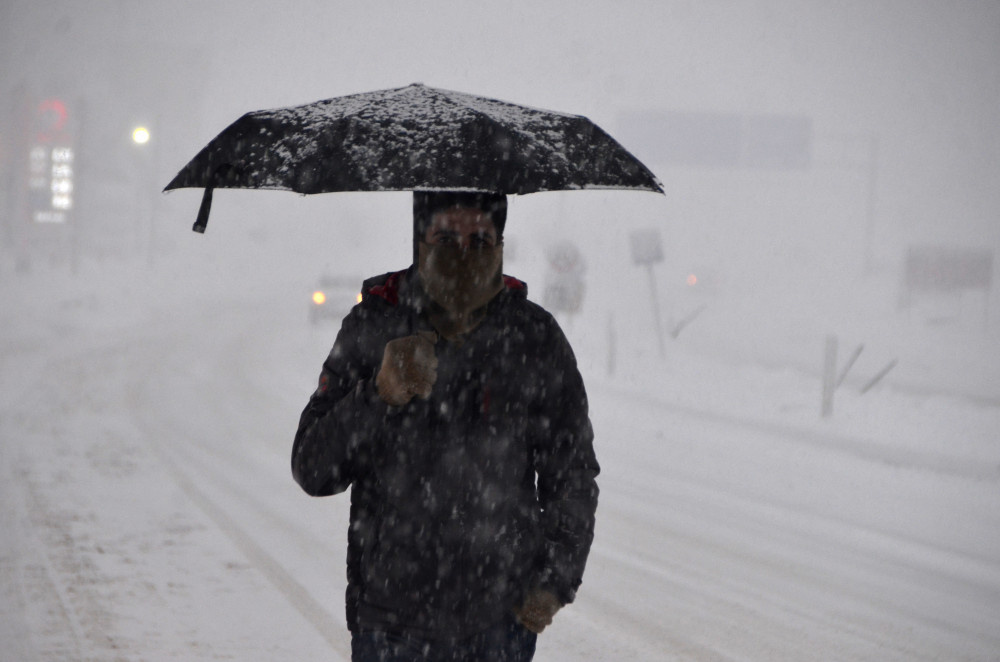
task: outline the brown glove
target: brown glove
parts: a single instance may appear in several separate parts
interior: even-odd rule
[[[526,596],[522,605],[514,611],[517,621],[530,631],[539,634],[551,623],[555,614],[562,606],[558,598],[552,593],[543,589],[533,589]]]
[[[395,406],[405,405],[414,397],[425,399],[429,397],[437,377],[437,369],[438,361],[433,347],[438,337],[434,332],[422,332],[416,335],[399,338],[389,341],[385,346],[382,363],[376,378],[376,387],[380,397],[389,404]]]

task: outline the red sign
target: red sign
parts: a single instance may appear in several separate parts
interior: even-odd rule
[[[68,118],[68,112],[64,103],[57,99],[46,99],[39,104],[36,116],[37,142],[51,143],[65,131]]]

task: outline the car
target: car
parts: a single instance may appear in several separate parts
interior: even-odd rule
[[[309,319],[312,324],[317,324],[325,320],[341,321],[355,304],[359,303],[361,299],[361,288],[363,279],[352,276],[344,276],[324,275],[319,279],[316,287],[312,293],[309,308]]]

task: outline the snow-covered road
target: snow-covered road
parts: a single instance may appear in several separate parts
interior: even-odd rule
[[[0,504],[0,660],[348,660],[349,640],[342,615],[348,498],[311,499],[298,490],[287,467],[291,436],[336,328],[307,326],[301,302],[277,296],[282,288],[221,300],[215,291],[164,291],[139,282],[121,292],[41,279],[30,286],[3,284],[6,306],[15,313],[1,331],[3,371],[0,375]],[[1000,660],[1000,457],[997,408],[946,399],[844,401],[844,416],[859,419],[839,426],[800,415],[782,417],[718,403],[746,401],[739,390],[768,376],[692,356],[675,359],[673,381],[685,380],[685,401],[642,380],[606,379],[584,359],[602,473],[597,538],[579,598],[540,639],[537,660]],[[56,306],[37,303],[56,285],[66,289]],[[785,399],[795,402],[801,382],[789,377]],[[713,393],[711,405],[699,406],[698,389]]]

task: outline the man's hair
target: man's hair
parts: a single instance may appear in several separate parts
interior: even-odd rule
[[[436,211],[458,206],[479,209],[490,214],[499,237],[503,235],[507,212],[507,202],[506,195],[498,193],[474,192],[427,191],[414,191],[413,203],[414,231],[415,239],[422,238],[430,224],[431,218]]]

